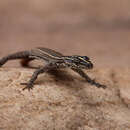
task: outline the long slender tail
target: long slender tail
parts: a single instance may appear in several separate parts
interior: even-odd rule
[[[8,60],[20,59],[24,58],[28,58],[30,54],[30,52],[28,51],[20,51],[22,52],[17,52],[4,57],[1,59],[0,60],[0,67],[5,64]]]

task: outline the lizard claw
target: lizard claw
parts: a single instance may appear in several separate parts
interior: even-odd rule
[[[95,79],[88,82],[92,83],[90,84],[97,86],[95,87],[106,89],[108,87],[106,85],[102,85],[102,84],[96,82]]]
[[[31,83],[21,83],[21,85],[25,85],[27,86],[22,89],[23,90],[28,89],[30,91],[32,88],[33,90],[33,84]]]
[[[97,87],[105,89],[107,88],[107,86],[100,84],[98,84]]]

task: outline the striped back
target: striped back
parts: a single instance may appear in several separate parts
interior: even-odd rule
[[[37,59],[42,59],[48,61],[53,61],[62,60],[62,56],[64,56],[62,54],[51,49],[40,47],[37,48],[32,50],[31,49],[32,54],[32,58],[33,57]]]

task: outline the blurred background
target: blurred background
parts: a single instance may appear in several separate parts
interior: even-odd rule
[[[0,57],[20,50],[29,49],[40,46],[51,48],[61,52],[66,55],[86,55],[90,57],[94,63],[96,67],[119,67],[117,66],[129,67],[130,63],[130,14],[130,0],[110,0],[108,1],[102,0],[55,0],[1,0],[0,3]],[[10,65],[16,66],[15,61]]]

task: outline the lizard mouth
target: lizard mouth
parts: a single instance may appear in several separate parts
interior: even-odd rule
[[[93,68],[93,64],[91,63],[89,63],[87,67],[88,69],[92,69]]]

